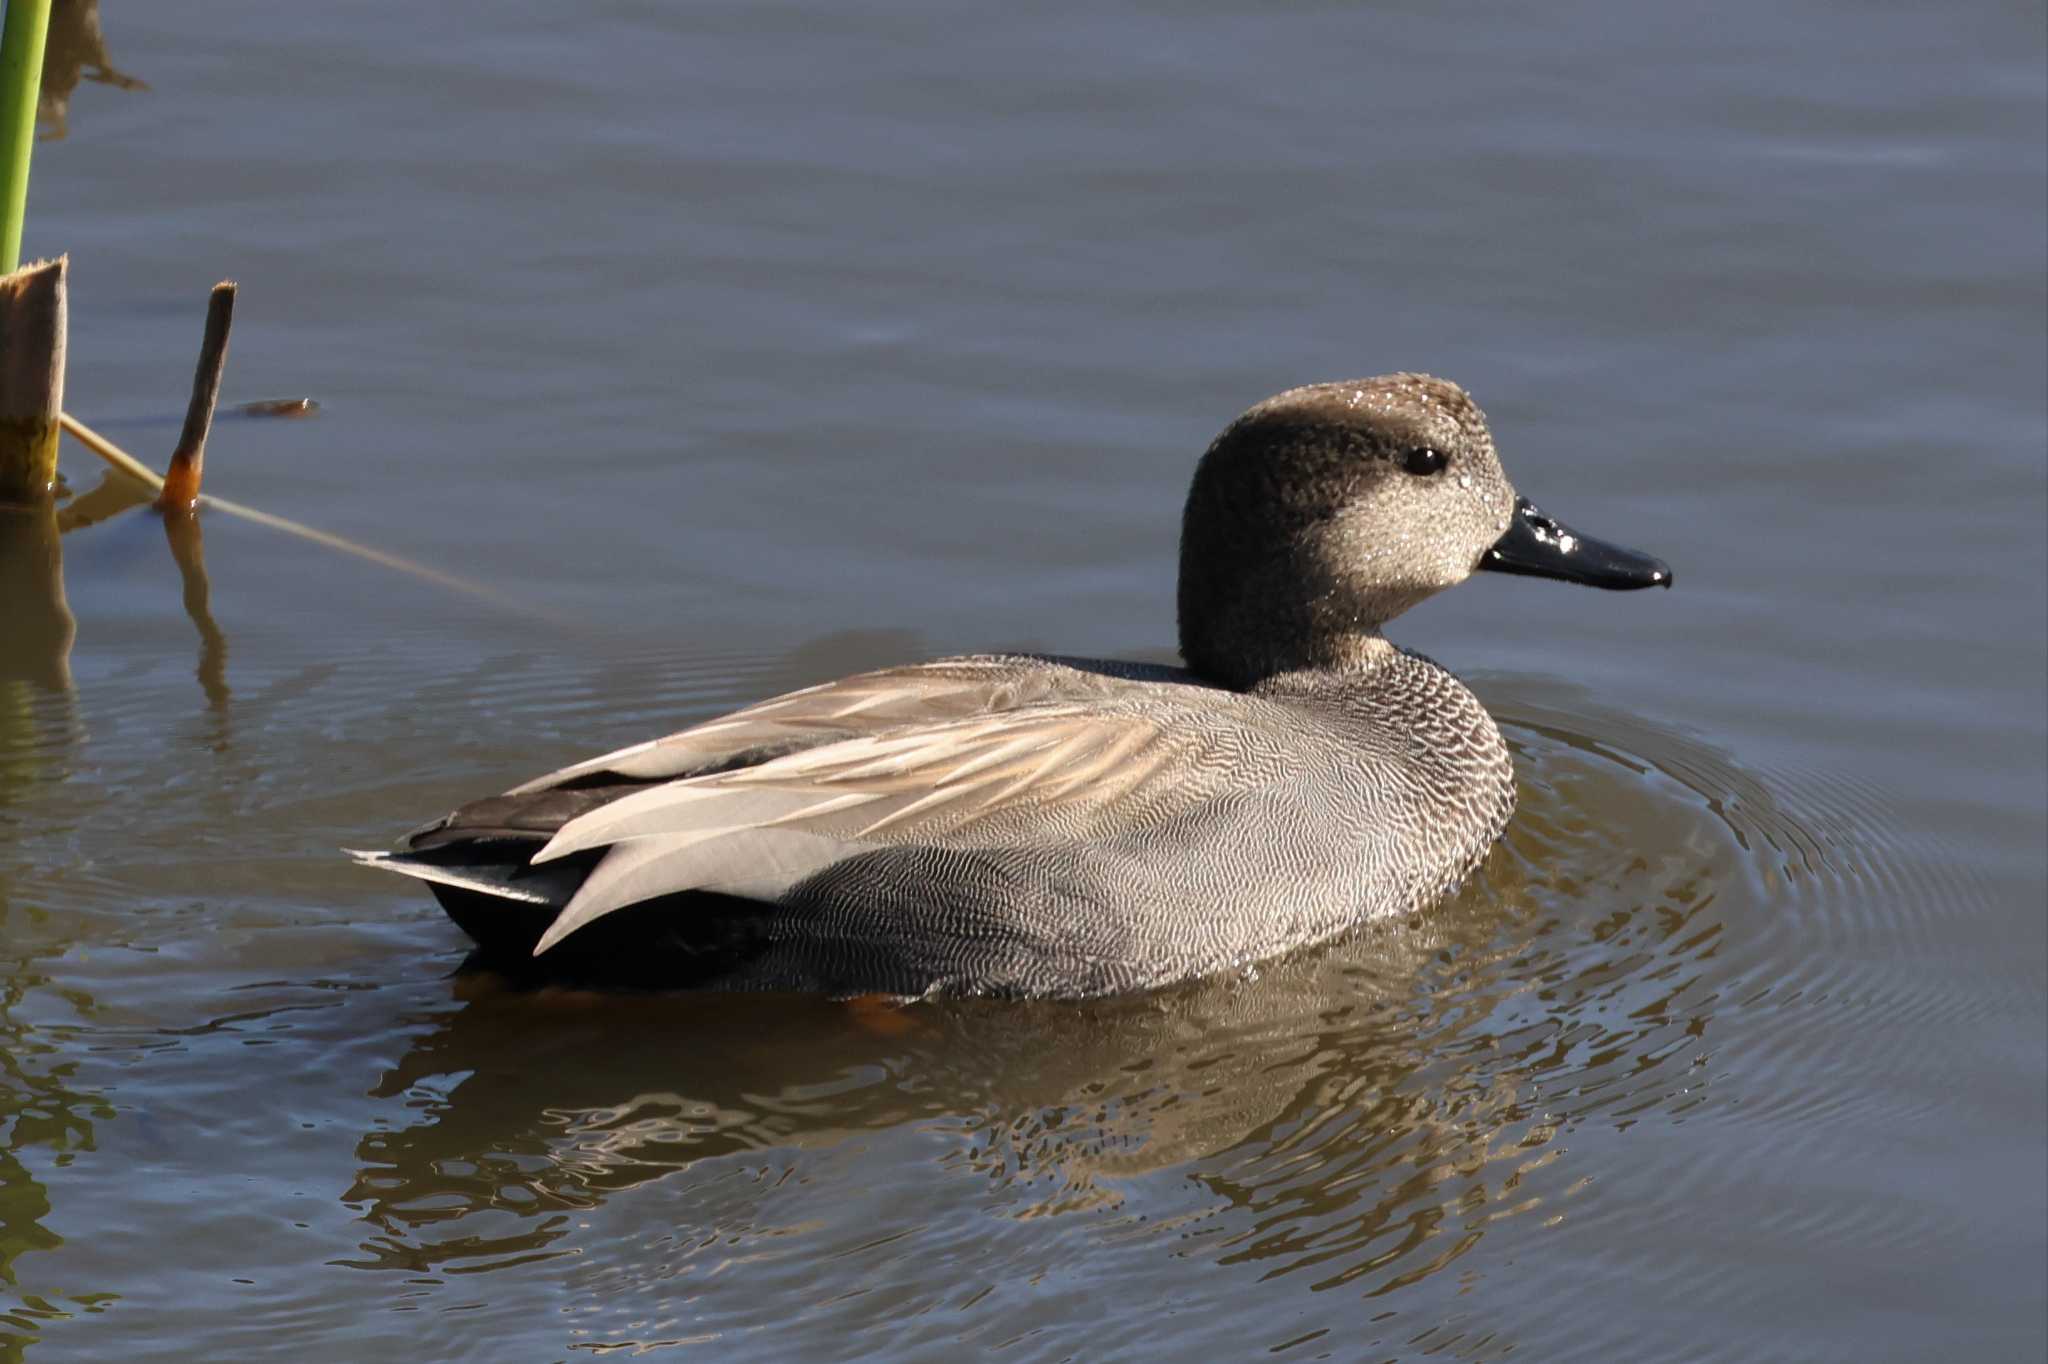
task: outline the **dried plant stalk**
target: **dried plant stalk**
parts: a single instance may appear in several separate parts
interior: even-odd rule
[[[65,365],[67,317],[66,286],[67,258],[38,263],[0,277],[0,502],[27,504],[46,499],[54,484]]]

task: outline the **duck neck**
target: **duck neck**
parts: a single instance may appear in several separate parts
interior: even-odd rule
[[[1259,601],[1260,594],[1242,593],[1221,611],[1190,613],[1185,602],[1181,620],[1181,650],[1190,670],[1208,680],[1243,691],[1279,674],[1305,671],[1362,674],[1380,667],[1398,652],[1376,624],[1361,621],[1352,612],[1339,610],[1332,597],[1276,605],[1272,597]]]

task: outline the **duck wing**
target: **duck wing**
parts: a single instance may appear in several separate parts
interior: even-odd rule
[[[564,787],[667,780],[748,766],[833,741],[915,725],[1000,712],[1050,699],[1098,693],[1139,675],[1193,681],[1177,669],[1120,664],[1117,671],[1097,673],[1069,666],[1060,660],[1023,656],[979,656],[944,659],[865,673],[787,693],[669,735],[585,760],[512,788],[507,796],[522,796]]]
[[[1114,711],[1141,695],[1149,706],[1176,695],[1193,704],[1223,694],[1170,666],[1026,655],[950,657],[860,674],[776,697],[669,735],[577,763],[495,795],[470,802],[407,835],[399,852],[353,852],[360,863],[491,897],[539,906],[566,906],[582,887],[590,891],[548,943],[620,905],[701,885],[772,900],[805,867],[951,829],[959,839],[976,816],[986,838],[1002,813],[1007,835],[1022,843],[1047,834],[1056,811],[1074,817],[1078,787],[1117,763],[1119,734],[1133,757],[1154,737],[1160,722],[1126,729]],[[721,796],[679,798],[670,816],[650,810],[672,786],[693,782]],[[654,864],[657,851],[673,855],[713,840],[708,829],[726,836],[718,847]],[[1065,779],[1034,784],[1024,778],[1069,764]],[[547,863],[536,866],[530,854],[560,834]],[[1097,809],[1108,810],[1114,776],[1096,794]],[[812,787],[846,802],[825,811]],[[608,829],[626,817],[643,821],[633,833]],[[1079,734],[1083,711],[1093,719],[1092,740]],[[607,820],[577,821],[623,805]],[[788,762],[802,753],[818,755],[809,765]],[[756,827],[772,834],[733,841]],[[598,850],[568,858],[571,846]],[[600,861],[601,879],[585,876]]]
[[[1109,841],[1188,813],[1214,799],[1226,785],[1238,789],[1283,775],[1280,750],[1248,741],[1243,716],[1224,712],[1214,691],[1196,686],[1165,688],[1090,677],[1101,689],[1086,701],[1047,700],[989,714],[909,725],[837,740],[746,767],[688,777],[634,792],[569,820],[533,858],[536,868],[592,849],[607,849],[535,947],[536,955],[604,914],[640,901],[687,891],[710,891],[771,902],[806,878],[864,850],[887,847],[996,848]]]
[[[407,854],[456,853],[473,844],[545,842],[570,820],[653,784],[754,766],[785,755],[847,739],[918,725],[996,713],[1052,699],[1082,699],[1120,688],[1135,679],[1193,682],[1177,669],[1144,665],[1077,663],[1033,656],[975,656],[949,658],[865,673],[784,694],[669,735],[581,761],[492,796],[476,799],[404,836],[404,853],[375,856],[374,863],[396,871],[408,871]],[[521,851],[507,863],[517,875],[524,872],[526,857]]]

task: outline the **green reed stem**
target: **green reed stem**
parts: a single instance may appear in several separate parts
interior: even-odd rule
[[[18,267],[40,82],[51,0],[7,0],[4,27],[0,32],[0,273],[10,273]]]

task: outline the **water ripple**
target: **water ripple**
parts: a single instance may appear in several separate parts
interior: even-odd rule
[[[1901,1093],[1901,1060],[1933,1068],[1928,1035],[2000,1007],[1940,976],[1942,916],[1970,912],[1971,877],[1896,829],[1882,795],[1840,780],[1761,772],[1710,747],[1535,685],[1488,690],[1517,756],[1522,806],[1502,843],[1452,901],[1252,973],[1087,1007],[960,1001],[876,1019],[823,1001],[512,992],[486,979],[459,979],[451,993],[421,969],[458,940],[428,905],[338,874],[304,850],[361,837],[364,816],[419,810],[591,746],[593,728],[627,737],[845,667],[832,657],[658,656],[548,664],[522,655],[422,676],[418,714],[439,717],[432,737],[367,680],[376,670],[296,668],[238,686],[234,725],[300,744],[307,760],[239,768],[234,740],[204,759],[223,777],[186,820],[114,853],[94,831],[109,821],[162,815],[163,783],[142,780],[180,740],[145,716],[95,702],[28,751],[39,773],[73,763],[91,776],[77,803],[43,798],[39,840],[23,846],[6,892],[86,1007],[22,1001],[7,1016],[23,1056],[67,1052],[158,1073],[135,1106],[148,1159],[177,1161],[180,1126],[207,1112],[211,1140],[262,1141],[220,1080],[260,1051],[324,1077],[307,1132],[348,1126],[353,1173],[310,1224],[281,1186],[260,1207],[321,1229],[305,1247],[305,1269],[351,1276],[373,1301],[461,1314],[496,1314],[541,1297],[578,1349],[754,1342],[777,1353],[1006,1349],[1022,1357],[1259,1346],[1286,1356],[1490,1358],[1578,1353],[1598,1331],[1568,1315],[1570,1269],[1682,1220],[1693,1236],[1744,1216],[1743,1236],[1860,1255],[1951,1244],[1967,1233],[1939,1199],[1872,1203],[1811,1188],[1760,1209],[1750,1191],[1770,1171],[1827,1169],[1844,1136],[1942,1102],[1939,1086]],[[1628,1266],[1695,1301],[1736,1303],[1749,1279],[1742,1257],[1648,1256]],[[177,965],[195,932],[240,934],[248,970],[194,1018]],[[1142,1331],[1106,1322],[1090,1303],[1158,1296],[1160,1257],[1205,1267]],[[125,1101],[119,1069],[97,1091],[58,1081],[64,1108],[106,1114]],[[1256,1326],[1193,1284],[1266,1285]],[[420,776],[390,755],[428,740],[444,755]],[[392,982],[406,978],[412,1010],[394,1038]],[[879,658],[913,651],[900,638],[853,641]],[[114,919],[94,907],[153,902],[162,912]],[[1890,969],[1902,949],[1935,974]],[[1668,1150],[1647,1168],[1631,1143]],[[118,1013],[90,1004],[92,994],[121,997]]]

